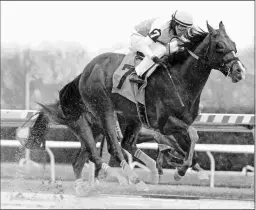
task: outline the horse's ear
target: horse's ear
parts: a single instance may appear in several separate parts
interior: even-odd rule
[[[205,22],[207,22],[207,26],[209,33],[215,34],[216,33],[214,29],[208,24],[208,21]]]
[[[220,31],[221,31],[226,34],[225,26],[224,25],[222,21],[219,23],[219,27]]]

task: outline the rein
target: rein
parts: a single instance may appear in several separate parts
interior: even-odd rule
[[[169,71],[168,70],[167,66],[164,66],[164,68],[168,75],[173,87],[174,87],[174,90],[177,97],[180,103],[181,107],[184,107],[185,106],[180,96],[175,84]]]

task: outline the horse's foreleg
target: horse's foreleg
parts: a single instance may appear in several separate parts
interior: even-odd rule
[[[175,117],[171,116],[170,116],[167,121],[164,127],[164,133],[168,134],[173,135],[178,142],[182,149],[182,150],[186,151],[187,155],[183,164],[179,169],[175,172],[174,177],[175,180],[180,180],[185,174],[187,170],[192,164],[195,145],[199,138],[196,130],[193,126],[189,126],[188,124],[181,120]]]
[[[202,168],[201,167],[198,163],[192,168],[197,171],[197,176],[199,180],[209,180],[209,174]]]
[[[187,170],[192,164],[193,156],[196,142],[197,142],[199,138],[196,130],[193,126],[189,126],[188,130],[187,130],[189,137],[191,141],[188,153],[188,156],[181,168],[178,169],[174,175],[174,179],[177,181],[181,179],[182,176],[184,176]]]
[[[197,176],[199,180],[209,180],[209,175],[199,164],[197,160],[197,155],[195,151],[194,152],[191,168],[192,166],[192,169],[196,171],[197,172]]]
[[[134,157],[138,158],[140,160],[145,163],[145,165],[149,168],[151,172],[151,176],[149,180],[150,183],[153,184],[158,184],[159,182],[159,178],[158,171],[156,167],[156,161],[154,160],[139,149],[137,149],[134,154]]]
[[[156,161],[154,160],[139,149],[136,149],[135,153],[134,151],[134,157],[138,158],[140,160],[149,168],[151,172],[151,176],[149,180],[150,183],[154,184],[158,184],[159,182],[159,175],[162,174],[163,174],[162,168],[163,156],[159,149],[158,150],[158,156]],[[143,141],[148,141],[146,140],[148,139],[155,140],[157,137],[156,132],[149,129],[146,129],[146,132],[140,134],[140,138],[144,137],[148,138]],[[139,140],[142,142],[143,142],[142,140],[137,137],[136,142]]]
[[[159,175],[163,175],[162,164],[163,166],[163,154],[158,148],[158,154],[156,162],[156,165],[158,172]]]
[[[123,136],[124,136],[121,143],[122,148],[129,152],[131,155],[136,157],[144,162],[145,161],[151,167],[149,168],[154,168],[154,171],[156,171],[155,161],[153,160],[140,150],[138,149],[136,145],[137,135],[140,130],[141,126],[141,124],[140,123],[136,121],[131,121],[133,122],[128,122]],[[139,184],[138,185],[137,188],[146,188],[143,190],[148,190],[146,185],[141,181],[137,183]]]
[[[109,116],[103,119],[106,120],[106,126],[108,131],[107,136],[107,138],[106,138],[110,146],[110,150],[109,151],[111,154],[112,155],[116,157],[116,158],[120,163],[120,165],[123,170],[127,175],[129,180],[134,184],[136,185],[136,189],[140,191],[144,191],[148,189],[147,187],[131,169],[129,165],[125,159],[122,151],[117,139],[116,132],[116,131],[113,126],[110,125],[113,124],[109,122],[115,119]],[[119,183],[123,183],[123,180],[120,180],[120,176],[119,178]],[[116,141],[114,140],[116,137]]]

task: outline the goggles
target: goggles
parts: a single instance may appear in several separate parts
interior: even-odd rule
[[[186,30],[188,27],[187,26],[183,26],[183,25],[178,24],[176,25],[179,30],[182,31]]]

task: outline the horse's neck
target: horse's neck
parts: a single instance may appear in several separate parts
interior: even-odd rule
[[[191,56],[184,63],[181,67],[180,70],[180,75],[182,82],[183,87],[188,91],[193,98],[198,96],[202,91],[202,90],[206,83],[210,74],[211,68],[207,66],[200,61]],[[204,55],[206,51],[207,47],[209,43],[209,39],[207,37],[197,48],[194,52],[196,55],[202,58]]]

